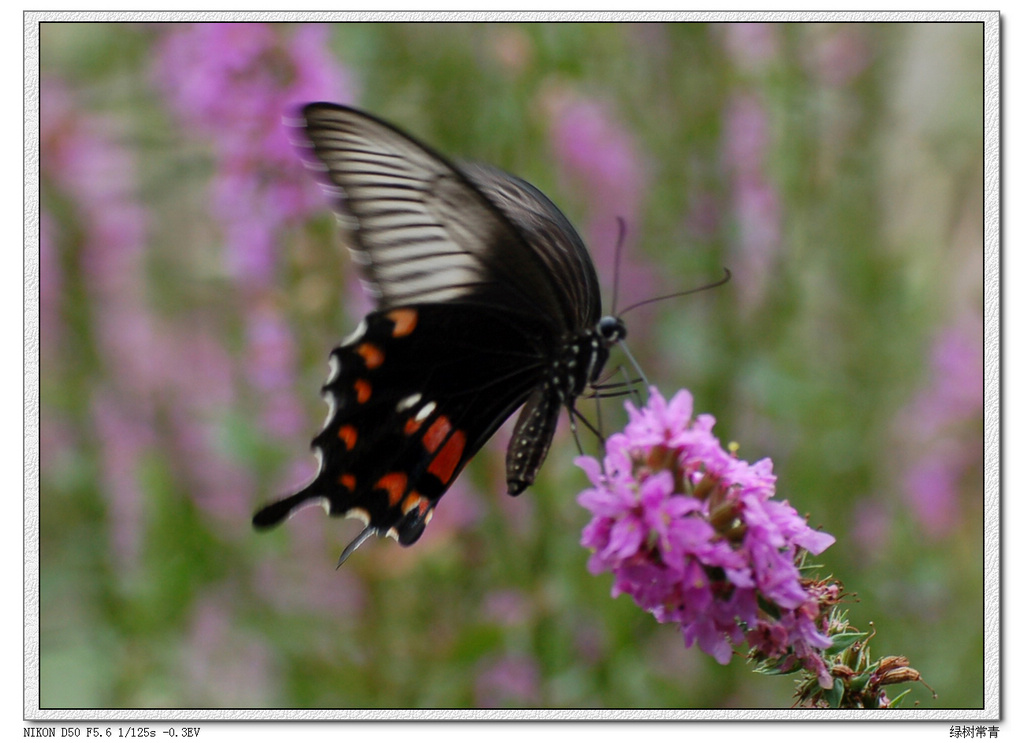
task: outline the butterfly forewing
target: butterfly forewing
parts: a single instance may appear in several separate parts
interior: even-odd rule
[[[350,246],[356,253],[383,307],[471,298],[482,303],[515,308],[532,301],[554,323],[565,316],[545,263],[499,210],[457,169],[438,154],[384,122],[352,109],[320,103],[305,107],[306,134],[330,184],[340,190],[337,208],[354,220]]]
[[[600,299],[598,279],[592,262],[584,244],[566,217],[544,194],[527,182],[493,167],[470,163],[463,168],[468,178],[508,217],[537,256],[544,264],[546,273],[555,288],[554,295],[561,305],[559,311],[564,318],[570,319],[569,330],[590,329],[600,317]]]

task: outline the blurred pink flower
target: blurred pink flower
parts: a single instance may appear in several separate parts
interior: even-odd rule
[[[725,108],[723,144],[723,163],[727,172],[735,179],[753,179],[761,176],[767,157],[767,150],[771,142],[769,123],[763,102],[756,94],[748,92],[737,92],[730,97]]]
[[[47,211],[41,209],[39,231],[39,336],[41,363],[44,367],[56,360],[62,337],[61,298],[63,283],[63,274],[56,244],[58,227]]]
[[[485,598],[482,608],[482,614],[488,621],[505,626],[516,626],[525,623],[531,614],[531,609],[528,597],[522,591],[511,589],[491,591]]]
[[[139,419],[133,410],[111,389],[102,389],[92,398],[91,411],[93,429],[92,438],[100,444],[100,478],[107,503],[110,532],[109,536],[116,569],[129,574],[139,560],[144,530],[143,499],[139,497],[139,467],[144,456],[156,447],[156,438],[149,423]]]
[[[144,259],[148,243],[149,211],[138,201],[136,162],[119,141],[121,124],[117,121],[74,112],[74,102],[56,81],[48,80],[44,83],[42,129],[48,132],[40,155],[43,176],[72,198],[81,229],[80,268],[95,311],[94,321],[101,352],[109,366],[118,370],[119,383],[143,399],[150,398],[161,382],[164,365],[154,320],[147,305]]]
[[[706,242],[712,240],[719,231],[722,217],[721,212],[721,206],[717,197],[708,191],[698,190],[691,194],[688,200],[689,208],[683,223],[687,233],[695,241]]]
[[[906,498],[918,522],[926,534],[933,538],[947,535],[955,529],[960,512],[958,501],[961,473],[966,463],[961,452],[951,451],[947,441],[945,446],[937,447],[911,465],[904,476]]]
[[[848,23],[814,24],[807,27],[807,38],[801,48],[804,52],[803,63],[808,73],[818,79],[822,84],[834,88],[839,88],[852,84],[871,63],[872,55],[862,24]]]
[[[303,407],[296,397],[296,353],[295,342],[290,329],[279,314],[269,306],[263,305],[252,309],[247,321],[247,340],[248,350],[244,364],[244,371],[250,383],[263,400],[263,423],[267,431],[280,438],[289,439],[303,432],[308,421]]]
[[[243,138],[266,138],[280,146],[278,153],[283,157],[291,157],[291,148],[280,124],[282,115],[297,106],[315,100],[339,100],[350,96],[352,83],[346,70],[338,64],[327,49],[330,24],[295,24],[287,28],[263,23],[192,23],[163,26],[154,69],[155,78],[169,100],[185,121],[228,145],[231,132],[224,127],[241,127],[233,133]]]
[[[264,639],[240,626],[235,619],[238,612],[232,604],[229,591],[223,590],[202,595],[195,601],[189,633],[176,656],[181,659],[185,680],[185,687],[190,693],[188,704],[197,708],[264,708],[280,698],[278,689],[276,661]]]
[[[222,425],[212,414],[224,413],[215,409],[204,415],[193,407],[183,405],[174,407],[169,414],[169,427],[173,437],[172,447],[177,460],[185,465],[181,473],[183,486],[196,505],[209,515],[229,525],[247,521],[257,485],[249,468],[229,455],[224,449]]]
[[[337,542],[341,537],[341,522],[325,519],[322,512],[300,513],[290,523],[297,533],[289,548],[292,552],[285,560],[278,556],[269,556],[257,567],[254,589],[282,614],[288,615],[317,614],[335,621],[343,620],[358,621],[366,603],[364,588],[356,572],[351,570],[332,570],[325,563],[325,555],[336,555]]]
[[[487,658],[478,664],[475,691],[476,707],[483,708],[536,707],[541,703],[540,686],[540,671],[535,660],[523,655],[509,654],[504,656]]]
[[[575,98],[568,101],[559,100],[551,105],[551,143],[561,175],[585,196],[587,217],[581,232],[599,269],[599,275],[608,284],[614,279],[614,256],[619,234],[618,217],[625,221],[626,235],[619,272],[620,304],[624,305],[657,295],[659,283],[653,267],[643,260],[636,248],[647,182],[643,157],[632,135],[601,102],[584,98]],[[640,330],[647,323],[634,321],[633,325]]]
[[[736,293],[743,307],[749,311],[761,304],[780,248],[782,212],[779,196],[767,173],[766,164],[771,137],[769,120],[763,104],[753,93],[734,93],[726,108],[722,149],[723,163],[731,184],[733,216],[736,224],[736,236],[731,246],[730,264],[739,289]]]
[[[274,284],[285,225],[322,209],[325,202],[314,180],[306,171],[291,140],[295,135],[284,122],[300,105],[314,100],[347,101],[353,97],[352,83],[346,70],[332,57],[327,47],[329,24],[301,24],[290,26],[221,23],[170,25],[159,46],[153,74],[174,111],[195,137],[206,138],[213,144],[214,168],[210,206],[221,226],[225,242],[225,262],[248,306],[245,333],[248,345],[243,372],[260,397],[263,428],[276,437],[292,439],[307,426],[304,408],[296,396],[297,349],[282,315],[263,297]]]
[[[739,229],[738,243],[742,252],[735,272],[748,276],[766,277],[772,269],[781,241],[781,210],[777,190],[765,182],[753,179],[745,182],[737,182],[734,194],[734,207]]]
[[[980,320],[974,316],[968,316],[941,331],[932,346],[930,360],[930,383],[915,402],[914,415],[919,421],[921,430],[929,430],[952,425],[961,420],[980,416],[982,410],[984,377],[982,329]]]
[[[76,110],[74,101],[56,81],[47,81],[43,95],[46,138],[41,155],[43,177],[70,200],[81,236],[78,255],[102,375],[116,383],[99,385],[93,395],[93,417],[109,495],[114,551],[123,558],[137,552],[141,495],[134,473],[140,457],[152,451],[181,455],[173,469],[196,502],[209,512],[235,519],[246,518],[253,486],[245,472],[224,449],[221,439],[224,413],[234,401],[234,377],[221,339],[210,334],[217,321],[197,314],[185,314],[184,319],[156,316],[152,308],[150,215],[140,199],[136,160],[124,144],[122,120],[98,117]],[[167,414],[158,421],[158,410]]]
[[[852,541],[863,558],[872,559],[880,558],[886,545],[888,545],[892,530],[892,510],[889,503],[875,498],[862,497],[857,499],[854,508],[852,520],[853,526],[851,532]]]
[[[779,56],[779,26],[773,23],[721,23],[714,27],[721,35],[726,53],[734,66],[746,72],[761,72]]]
[[[970,488],[963,478],[969,473],[980,469],[982,454],[983,370],[983,347],[980,318],[970,315],[942,330],[934,341],[931,352],[929,380],[898,418],[898,435],[920,448],[910,454],[912,460],[904,469],[904,491],[908,505],[927,535],[933,538],[943,537],[953,531],[961,520],[962,496],[971,493],[980,497],[981,482]],[[980,510],[980,500],[969,504],[972,511]]]
[[[158,48],[153,74],[169,103],[194,136],[207,138],[214,144],[215,170],[212,205],[225,231],[227,263],[237,278],[257,289],[272,283],[281,228],[288,220],[306,217],[325,204],[313,179],[305,173],[291,140],[294,136],[284,121],[302,104],[316,100],[347,102],[353,97],[352,83],[346,70],[332,58],[327,48],[329,24],[302,24],[286,27],[257,23],[199,24],[170,25]]]

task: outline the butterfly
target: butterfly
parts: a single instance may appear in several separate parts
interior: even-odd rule
[[[377,306],[329,356],[330,372],[321,392],[330,409],[323,429],[311,442],[320,466],[313,481],[298,492],[258,510],[252,522],[259,529],[275,526],[306,504],[321,504],[331,516],[359,518],[366,527],[341,555],[339,565],[371,535],[391,537],[407,547],[419,539],[443,495],[469,461],[507,418],[521,408],[506,454],[507,493],[517,496],[532,484],[547,455],[562,406],[573,414],[575,400],[597,381],[613,346],[625,337],[625,324],[615,316],[602,316],[597,274],[583,241],[563,213],[534,186],[497,168],[476,164],[457,165],[394,126],[364,112],[332,103],[312,103],[302,108],[302,127],[311,158],[330,194],[346,243]]]

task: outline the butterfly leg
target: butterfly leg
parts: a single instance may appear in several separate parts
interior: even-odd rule
[[[574,402],[569,408],[570,416],[570,420],[573,421],[577,418],[598,438],[603,449],[606,440],[602,433],[576,408]],[[581,455],[584,453],[577,436],[577,447],[579,448]],[[575,435],[575,426],[572,427]]]
[[[576,418],[577,412],[575,409],[574,405],[570,405],[567,409],[570,423],[570,429],[573,435],[579,455],[583,456],[584,452],[578,434],[578,428],[576,424]]]

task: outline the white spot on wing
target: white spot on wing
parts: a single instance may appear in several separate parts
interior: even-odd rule
[[[337,400],[334,394],[330,390],[326,390],[321,394],[328,406],[328,412],[322,426],[324,429],[333,419],[337,410]]]
[[[370,517],[368,512],[361,508],[352,508],[344,513],[344,518],[351,518],[359,520],[366,526],[369,526]]]
[[[323,508],[328,515],[330,514],[330,501],[325,497],[320,497],[318,498],[311,498],[294,507],[288,514],[287,518],[290,519],[294,517],[297,513],[310,507],[319,506]]]
[[[432,401],[424,405],[416,414],[413,418],[418,422],[422,422],[432,414],[436,407],[436,403]]]
[[[415,393],[399,401],[396,406],[396,412],[402,412],[416,405],[421,400],[421,393]]]
[[[328,361],[329,367],[329,374],[326,380],[325,384],[328,385],[332,384],[337,378],[340,372],[340,363],[337,357],[333,354],[331,354]]]
[[[361,338],[365,333],[367,329],[367,324],[365,318],[361,320],[356,329],[342,340],[340,345],[345,346],[353,344]]]

